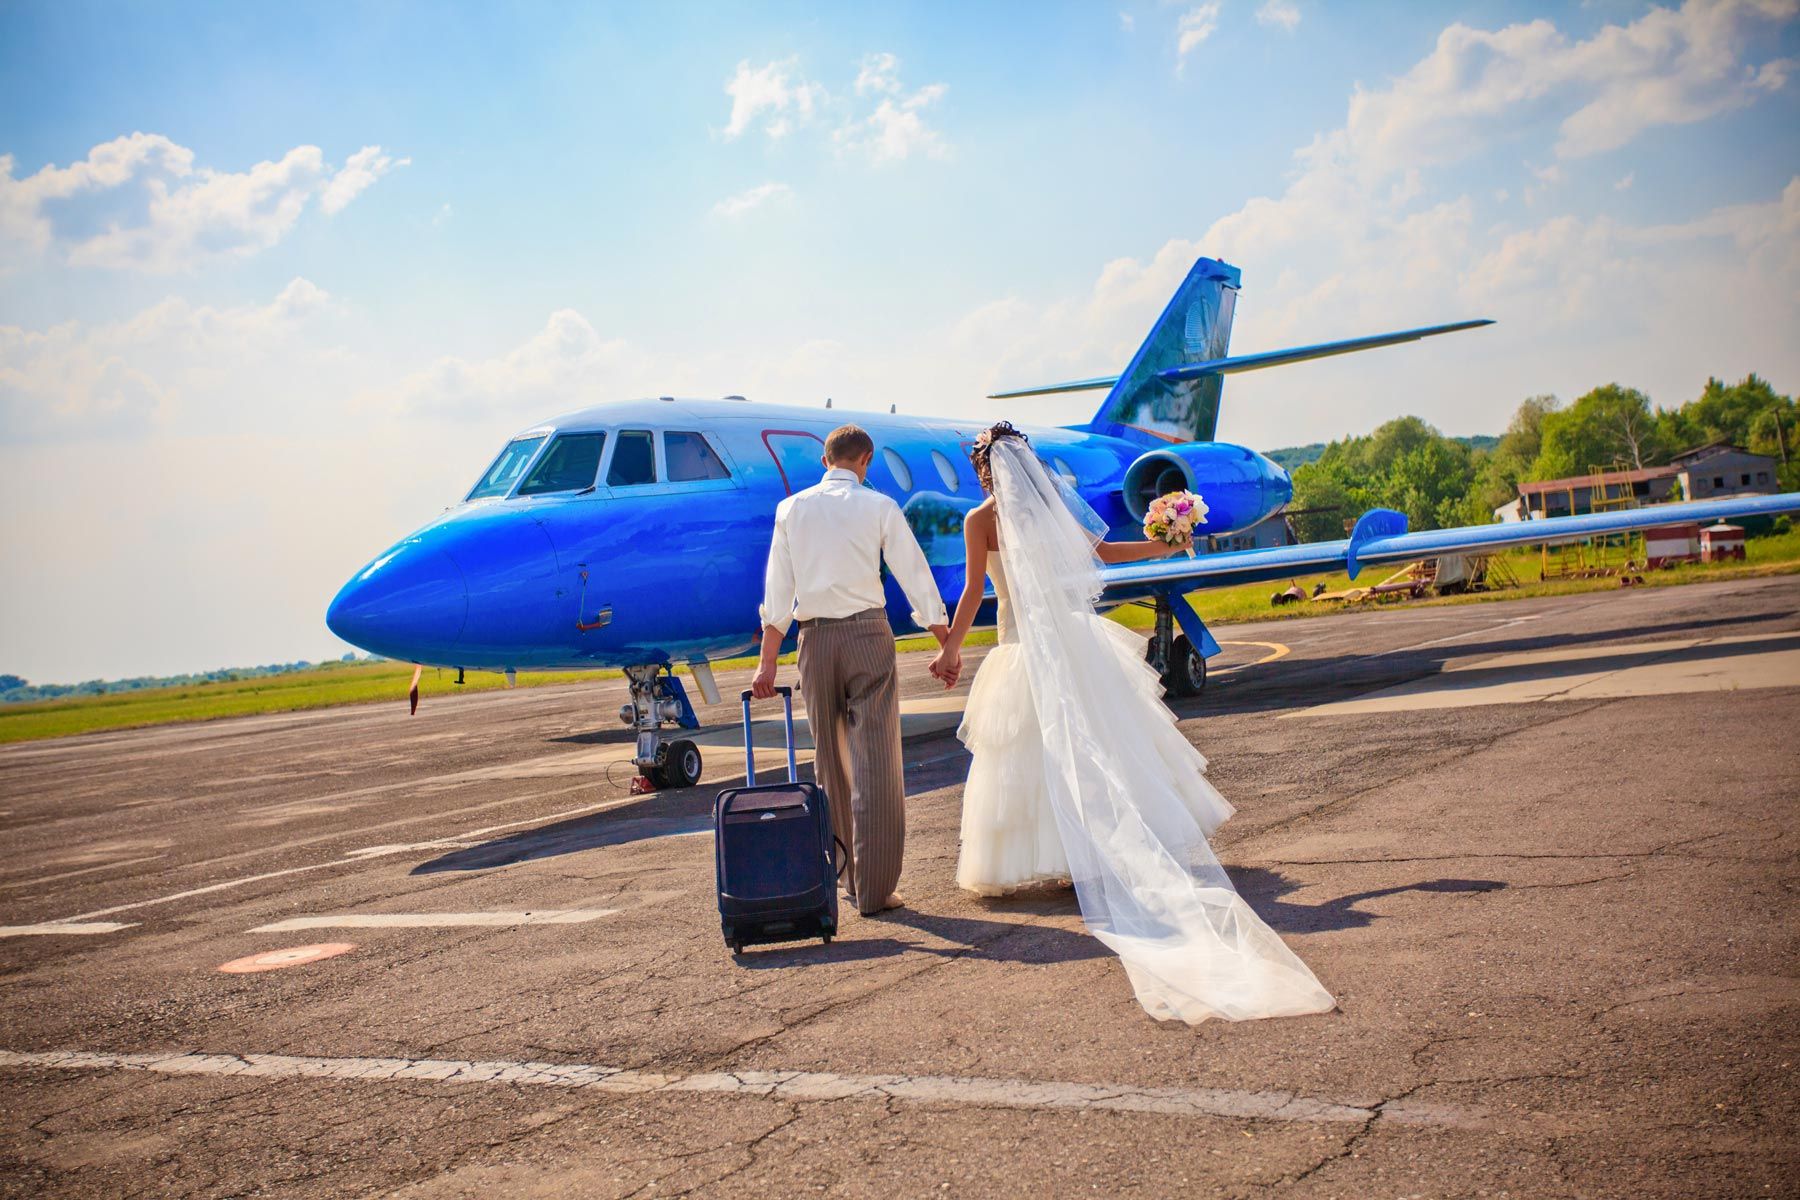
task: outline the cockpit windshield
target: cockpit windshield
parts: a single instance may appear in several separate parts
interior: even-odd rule
[[[518,495],[523,496],[594,489],[606,435],[601,432],[559,435],[555,438],[518,489]]]
[[[510,491],[545,439],[544,434],[518,438],[507,444],[478,484],[465,499],[472,499],[505,495]]]

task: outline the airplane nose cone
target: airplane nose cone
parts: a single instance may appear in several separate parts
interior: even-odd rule
[[[325,621],[332,632],[347,642],[384,657],[411,661],[444,660],[462,632],[468,613],[468,591],[461,571],[453,560],[441,550],[415,542],[405,542],[383,555],[346,583],[329,606]]]

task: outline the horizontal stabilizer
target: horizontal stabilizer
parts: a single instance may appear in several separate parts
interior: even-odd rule
[[[1161,379],[1172,382],[1194,379],[1209,375],[1226,375],[1420,340],[1424,338],[1493,324],[1492,319],[1477,319],[1392,333],[1325,343],[1312,346],[1221,358],[1171,367],[1157,373]]]
[[[1116,375],[1052,384],[991,394],[986,398],[993,399],[1004,399],[1095,390],[1110,389],[1117,383],[1120,377]]]
[[[1155,372],[1157,378],[1169,384],[1260,369],[1421,340],[1428,337],[1486,326],[1495,323],[1490,319],[1479,319],[1390,333],[1247,355],[1217,358],[1165,368]],[[1114,387],[1121,377],[1114,375],[1045,385],[990,394],[989,399],[1005,399],[1106,389]]]
[[[1347,570],[1353,575],[1365,566],[1411,562],[1445,555],[1489,553],[1510,548],[1575,541],[1595,536],[1676,525],[1800,512],[1800,492],[1651,505],[1644,508],[1406,533],[1403,515],[1386,510],[1373,510],[1359,521],[1352,538],[1307,544],[1199,555],[1195,558],[1174,558],[1104,567],[1105,602],[1122,602],[1180,589],[1192,590]]]

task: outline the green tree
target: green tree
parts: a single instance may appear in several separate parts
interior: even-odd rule
[[[1543,414],[1541,425],[1541,448],[1528,477],[1535,480],[1560,478],[1619,465],[1639,468],[1662,459],[1664,452],[1656,417],[1652,413],[1647,395],[1636,389],[1610,384],[1589,391],[1566,409]]]
[[[1464,506],[1464,522],[1479,523],[1489,521],[1494,510],[1516,498],[1518,483],[1531,478],[1530,472],[1542,449],[1544,418],[1559,410],[1560,402],[1552,395],[1539,395],[1525,399],[1516,411],[1507,429],[1493,449],[1478,465],[1468,501]]]
[[[1303,512],[1292,520],[1302,541],[1328,540],[1343,537],[1343,523],[1374,507],[1395,508],[1407,513],[1415,529],[1435,528],[1464,521],[1467,497],[1481,456],[1462,443],[1446,437],[1418,417],[1401,417],[1386,423],[1370,434],[1329,443],[1317,460],[1294,471],[1294,508],[1333,511]]]
[[[1761,441],[1757,433],[1764,432],[1771,452],[1776,449],[1775,424],[1762,424],[1763,417],[1774,414],[1777,422],[1784,417],[1790,425],[1796,412],[1793,400],[1778,394],[1769,383],[1752,373],[1736,384],[1729,385],[1710,377],[1700,396],[1679,410],[1681,420],[1690,437],[1687,443],[1671,447],[1676,452],[1713,441],[1723,441],[1753,449],[1752,443]]]

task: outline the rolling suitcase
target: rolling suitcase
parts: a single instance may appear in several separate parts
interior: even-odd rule
[[[791,687],[779,687],[784,703],[788,773],[788,782],[757,787],[751,736],[750,691],[742,692],[746,758],[746,786],[719,792],[715,805],[715,849],[719,911],[724,938],[735,955],[751,944],[822,938],[828,945],[837,929],[838,902],[833,851],[834,837],[826,794],[820,786],[797,779]]]

